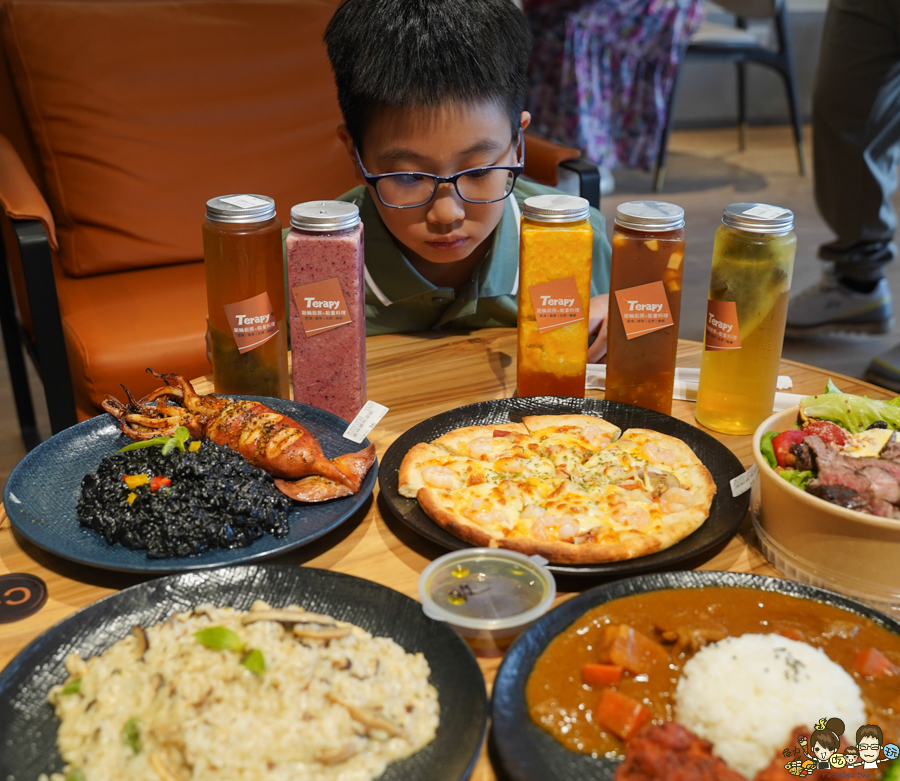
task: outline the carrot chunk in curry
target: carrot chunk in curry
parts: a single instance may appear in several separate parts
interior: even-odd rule
[[[652,713],[638,701],[613,689],[602,689],[594,714],[596,721],[615,734],[622,740],[627,741],[645,724],[652,719]]]

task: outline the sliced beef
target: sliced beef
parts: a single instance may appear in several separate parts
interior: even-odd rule
[[[870,481],[875,496],[888,502],[893,505],[900,504],[900,486],[899,475],[892,470],[883,468],[883,464],[865,464],[858,471]],[[877,462],[879,459],[858,459],[867,462]],[[894,467],[900,473],[900,463]]]
[[[893,476],[884,469],[879,469],[877,474],[871,473],[877,482],[877,486],[872,483],[870,476],[860,471],[879,463],[879,459],[856,459],[845,456],[825,443],[819,436],[811,435],[804,440],[814,455],[815,464],[818,471],[816,477],[807,485],[807,491],[823,498],[830,492],[834,497],[844,499],[835,503],[845,506],[852,506],[844,502],[852,502],[854,509],[885,517],[900,517],[900,513],[888,499],[878,493],[878,487],[892,495],[894,490],[890,480]],[[849,492],[855,493],[857,497],[853,498]]]
[[[844,486],[814,484],[816,481],[811,481],[807,488],[807,492],[811,494],[827,501],[846,508],[863,512],[869,512],[868,505],[866,499],[852,489]]]
[[[814,458],[811,449],[805,442],[791,444],[790,451],[795,458],[794,468],[800,471],[815,471]]]

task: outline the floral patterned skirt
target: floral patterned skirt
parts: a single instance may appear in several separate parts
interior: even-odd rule
[[[529,74],[530,84],[526,108],[532,113],[535,130],[544,137],[582,149],[590,160],[609,169],[621,166],[651,170],[657,157],[680,57],[703,16],[703,0],[525,0],[525,10],[535,36]]]

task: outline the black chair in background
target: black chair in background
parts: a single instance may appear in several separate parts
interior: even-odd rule
[[[746,63],[753,62],[774,69],[783,80],[795,137],[800,174],[805,176],[806,166],[796,78],[793,64],[791,40],[785,0],[715,0],[717,5],[736,15],[735,27],[711,22],[703,22],[688,44],[682,60],[736,63],[737,73],[739,148],[745,149],[747,130],[746,99]],[[666,123],[661,140],[654,172],[654,191],[661,191],[666,171],[666,161],[674,104],[678,83],[677,76],[669,100]],[[773,49],[762,46],[747,29],[747,19],[772,19],[775,28],[777,48]]]

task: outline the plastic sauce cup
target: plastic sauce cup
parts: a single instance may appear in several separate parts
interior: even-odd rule
[[[544,565],[547,561],[539,556],[529,557],[517,552],[490,548],[468,548],[439,557],[424,570],[419,580],[419,594],[425,614],[431,618],[448,623],[462,636],[478,656],[493,657],[502,655],[514,639],[549,609],[556,595],[556,585],[552,574]]]

